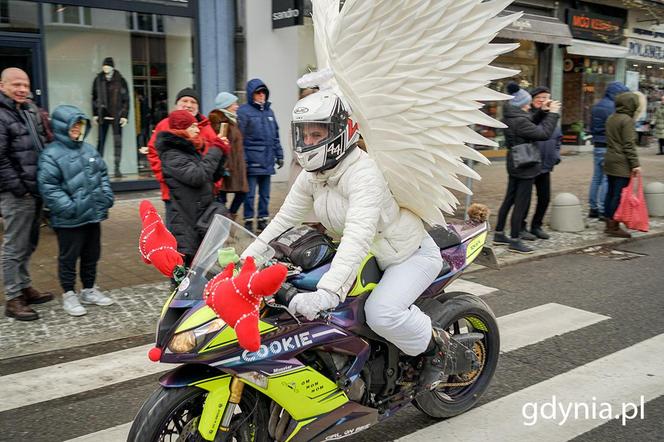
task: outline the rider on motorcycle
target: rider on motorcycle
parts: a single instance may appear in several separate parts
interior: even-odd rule
[[[392,343],[408,356],[424,354],[426,358],[424,384],[433,387],[441,376],[440,372],[456,373],[467,349],[478,336],[461,335],[452,340],[447,332],[432,326],[431,319],[413,304],[422,293],[436,279],[443,265],[440,249],[426,231],[421,219],[411,211],[400,207],[393,196],[381,171],[369,155],[356,147],[359,137],[357,125],[350,117],[350,109],[339,96],[327,89],[305,97],[296,104],[292,116],[292,133],[295,155],[303,169],[290,190],[281,209],[259,237],[266,243],[303,221],[312,209],[318,219],[331,235],[342,238],[330,268],[319,281],[316,292],[297,294],[289,304],[289,310],[312,320],[322,311],[332,309],[344,300],[355,279],[361,263],[368,253],[373,253],[384,275],[365,303],[366,322],[372,330]]]

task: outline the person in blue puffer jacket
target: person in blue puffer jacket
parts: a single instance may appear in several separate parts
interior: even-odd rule
[[[269,100],[269,90],[263,81],[256,78],[247,82],[247,103],[242,105],[237,112],[239,127],[243,136],[243,140],[249,190],[245,197],[244,206],[244,215],[245,227],[253,231],[255,194],[257,186],[259,195],[257,228],[258,232],[262,231],[267,224],[269,213],[270,183],[271,175],[275,174],[275,163],[279,169],[284,165],[284,156],[279,137],[279,128]]]
[[[113,300],[101,293],[95,286],[97,266],[101,250],[101,237],[100,223],[108,217],[108,210],[113,205],[114,197],[109,180],[105,162],[94,147],[84,141],[90,130],[90,119],[76,106],[60,105],[52,113],[52,124],[56,140],[47,145],[39,160],[37,176],[38,186],[46,207],[50,209],[50,222],[57,236],[59,250],[58,263],[58,275],[63,291],[63,308],[71,316],[83,316],[87,311],[81,304],[111,305]],[[75,291],[76,263],[80,259],[80,276],[83,287],[79,298]]]
[[[604,202],[607,190],[607,178],[603,171],[604,159],[607,150],[606,127],[606,121],[615,111],[615,100],[616,96],[630,90],[622,83],[617,81],[608,84],[604,97],[596,104],[592,107],[591,114],[591,118],[590,131],[593,137],[594,149],[593,155],[594,159],[593,175],[591,181],[589,193],[589,210],[588,217],[593,218],[603,218],[604,214]]]

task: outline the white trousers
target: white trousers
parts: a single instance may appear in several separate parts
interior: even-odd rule
[[[417,307],[412,305],[417,299],[432,283],[441,271],[443,263],[439,248],[430,236],[426,235],[419,249],[410,257],[401,263],[392,265],[386,268],[380,281],[367,300],[365,307],[366,321],[370,328],[376,333],[391,342],[407,355],[414,356],[425,351],[432,336],[431,319]]]

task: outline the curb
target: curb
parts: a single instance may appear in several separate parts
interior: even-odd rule
[[[559,256],[574,253],[592,247],[611,245],[619,245],[664,236],[664,231],[658,231],[639,234],[638,236],[630,238],[617,238],[607,237],[600,241],[594,241],[586,243],[582,245],[570,247],[559,250],[549,251],[537,253],[530,255],[519,255],[513,259],[501,262],[499,258],[499,267],[495,270],[500,270],[506,267],[528,261],[538,261],[546,258]],[[493,270],[489,268],[473,264],[469,270],[463,273],[465,274],[476,273],[474,272]]]

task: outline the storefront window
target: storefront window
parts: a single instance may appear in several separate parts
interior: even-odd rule
[[[520,47],[513,51],[497,58],[492,64],[493,66],[502,67],[521,71],[513,77],[504,78],[492,82],[489,87],[500,92],[506,92],[506,88],[507,84],[514,82],[518,84],[524,89],[529,90],[535,85],[538,73],[538,52],[536,44],[532,41],[522,40],[512,40],[497,38],[492,42],[497,43],[511,43],[518,42]],[[502,146],[504,145],[504,138],[503,131],[488,127],[479,125],[475,127],[479,133],[487,138],[494,140]],[[483,109],[490,116],[500,121],[503,117],[503,111],[504,102],[487,102]]]
[[[101,150],[113,180],[131,180],[153,178],[146,156],[139,151],[147,142],[156,124],[165,117],[174,104],[176,94],[180,89],[194,85],[192,19],[186,18],[69,6],[49,5],[44,11],[44,42],[48,73],[49,102],[51,110],[61,104],[72,104],[78,106],[88,115],[93,116],[93,87],[105,84],[104,92],[97,88],[98,95],[108,95],[97,100],[106,107],[106,125],[101,114],[99,123],[95,124],[87,140]],[[127,84],[126,94],[113,95],[110,82],[103,82],[102,64],[109,58],[113,60],[114,76],[119,75]],[[115,141],[113,127],[123,111],[123,102],[128,111],[126,122]],[[104,145],[100,146],[100,136],[103,132]]]
[[[562,116],[562,127],[564,134],[564,142],[571,144],[582,144],[585,135],[590,126],[591,116],[591,110],[594,104],[604,96],[607,85],[615,79],[616,64],[614,59],[609,59],[574,56],[568,54],[565,58],[563,68],[563,96],[564,110]]]
[[[38,17],[38,6],[35,2],[7,0],[0,0],[0,31],[5,32],[14,32],[35,33],[39,32]]]

